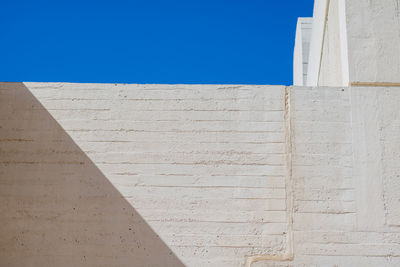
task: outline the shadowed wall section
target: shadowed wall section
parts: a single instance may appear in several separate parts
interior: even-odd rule
[[[0,200],[1,204],[0,217],[1,225],[0,258],[1,266],[184,266],[180,261],[128,202],[123,197],[31,93],[22,83],[0,83],[0,90]]]
[[[0,260],[10,266],[179,266],[183,264],[190,266],[242,266],[247,255],[278,254],[286,250],[287,221],[285,179],[287,174],[285,150],[285,86],[203,85],[154,85],[35,83],[1,83],[0,179],[2,238]]]

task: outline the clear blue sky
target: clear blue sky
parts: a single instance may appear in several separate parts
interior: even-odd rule
[[[292,60],[297,16],[312,16],[313,0],[196,0],[150,0],[76,1],[38,0],[34,1],[0,0],[0,15],[0,81],[100,82],[115,83],[216,83],[243,84],[292,84]]]

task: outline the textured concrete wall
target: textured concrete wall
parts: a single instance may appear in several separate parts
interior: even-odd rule
[[[358,226],[363,229],[381,229],[385,231],[391,231],[391,229],[400,229],[400,185],[400,110],[397,108],[400,100],[400,93],[399,88],[361,88],[352,92],[354,129],[355,166],[355,175],[356,183],[360,185],[358,196],[360,211],[358,215]]]
[[[295,53],[299,48],[296,41],[294,63],[294,85],[321,86],[348,86],[349,84],[347,31],[345,5],[346,7],[346,0],[336,0],[335,1],[319,0],[314,3],[313,18],[298,18],[301,19],[307,19],[313,24],[309,26],[312,30],[308,39],[310,45],[302,47],[307,56],[307,71],[303,70],[304,79],[302,79],[303,83],[300,83],[299,75],[302,70],[298,68],[299,52]],[[301,39],[301,31],[296,31],[296,40]]]
[[[365,86],[369,85],[378,86],[398,86],[400,82],[400,30],[400,0],[374,0],[370,1],[360,0],[317,0],[314,6],[313,23],[308,63],[307,86]],[[296,79],[295,85],[300,85]],[[300,72],[296,69],[296,73]]]
[[[400,83],[400,0],[373,0],[369,1],[361,0],[346,0],[346,14],[348,41],[349,73],[350,82],[381,82]]]
[[[399,225],[400,195],[400,141],[399,136],[400,112],[397,106],[400,101],[400,93],[398,88],[359,87],[341,88],[330,88],[326,87],[308,88],[295,87],[291,93],[292,157],[293,211],[294,261],[259,261],[252,266],[400,266],[400,229]]]
[[[400,233],[398,213],[400,208],[399,179],[400,169],[399,128],[400,112],[396,106],[400,99],[398,88],[354,88],[324,88],[304,89],[296,88],[293,99],[295,107],[293,118],[295,131],[294,138],[293,178],[295,182],[295,244],[297,260],[319,265],[326,263],[342,266],[398,266],[400,262]],[[302,209],[305,213],[301,215],[296,215]]]
[[[399,194],[400,152],[400,112],[397,108],[400,98],[399,88],[345,88],[219,85],[135,85],[39,83],[0,83],[0,182],[1,220],[0,262],[2,266],[242,266],[337,266],[398,266],[400,262]]]
[[[286,89],[282,86],[144,85],[87,84],[4,83],[0,85],[1,113],[0,155],[1,163],[1,239],[0,261],[7,266],[178,266],[184,264],[191,266],[238,266],[243,263],[246,255],[276,253],[286,248],[286,204],[285,180],[286,174],[284,108]]]
[[[339,86],[343,84],[342,77],[343,73],[342,69],[341,46],[341,36],[339,18],[339,1],[329,1],[328,15],[325,28],[320,66],[318,80],[318,86]]]

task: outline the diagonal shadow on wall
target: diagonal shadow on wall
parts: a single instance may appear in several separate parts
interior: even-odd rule
[[[0,266],[7,266],[184,266],[181,262],[135,210],[123,197],[31,93],[22,83],[0,83],[0,237]]]

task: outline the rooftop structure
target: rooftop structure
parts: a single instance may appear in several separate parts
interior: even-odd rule
[[[299,18],[296,36],[296,42],[294,54],[294,85],[307,86],[396,86],[400,85],[400,30],[399,2],[390,0],[374,1],[352,0],[319,0],[315,1],[313,18]]]

